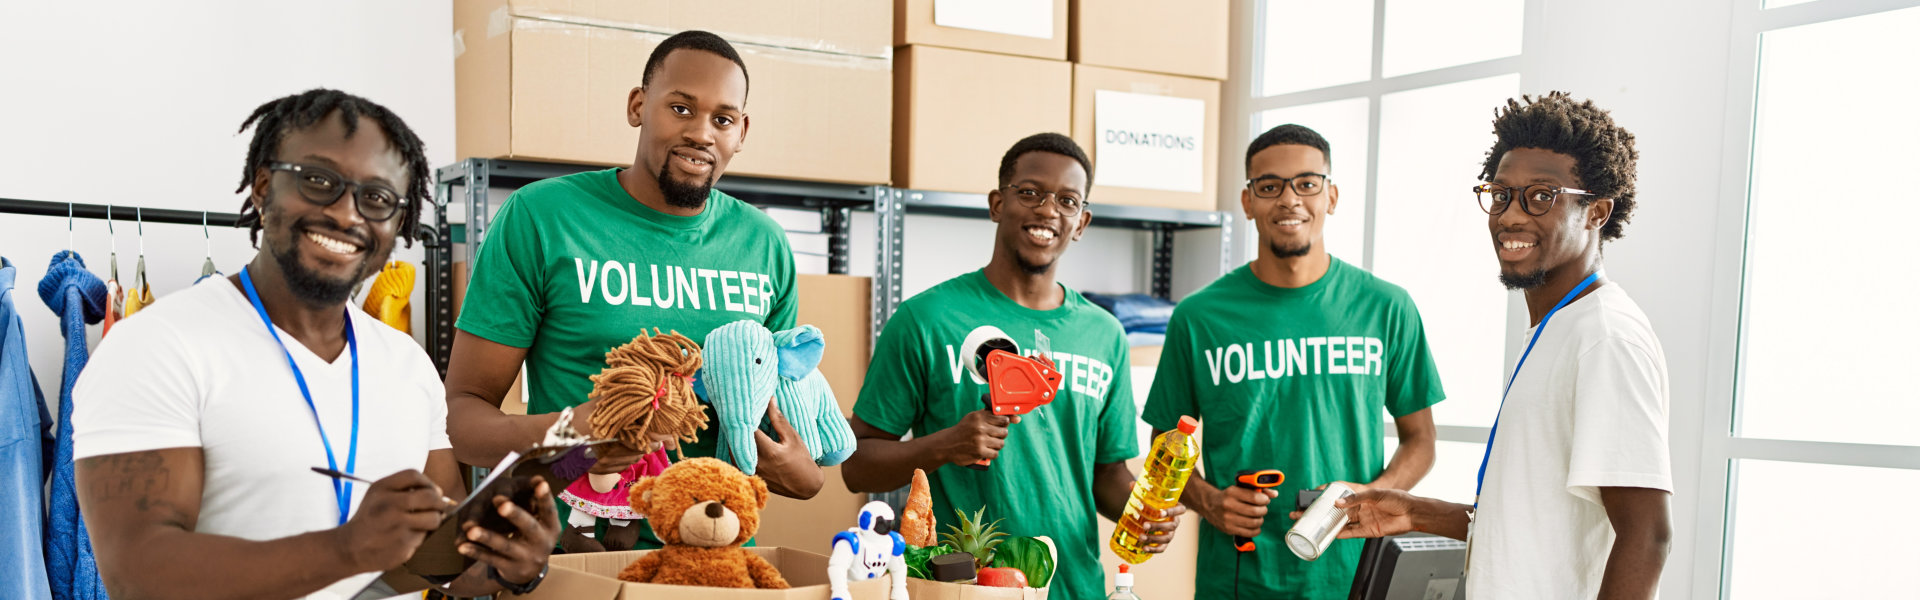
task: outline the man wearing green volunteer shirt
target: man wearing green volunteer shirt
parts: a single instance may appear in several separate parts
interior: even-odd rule
[[[574,407],[572,428],[584,432],[593,407],[590,377],[604,368],[605,352],[652,328],[680,333],[699,342],[714,327],[749,319],[777,331],[795,326],[795,268],[782,227],[753,207],[711,187],[746,140],[748,77],[742,60],[730,44],[709,32],[687,31],[664,40],[651,55],[627,104],[627,121],[640,132],[633,166],[547,179],[520,189],[501,207],[486,234],[465,299],[447,378],[449,434],[462,463],[492,466],[507,453],[539,443],[563,408]],[[760,433],[759,473],[776,493],[797,498],[813,497],[821,485],[821,474],[792,428],[774,411],[773,422],[779,441]],[[498,407],[524,359],[527,371],[529,417],[504,415]],[[619,473],[651,448],[602,453],[592,473]],[[715,436],[709,431],[683,449],[688,456],[712,456]],[[641,545],[650,546],[651,534],[643,532]]]
[[[1191,478],[1181,500],[1212,525],[1202,530],[1196,596],[1220,598],[1347,598],[1361,546],[1358,541],[1337,542],[1315,561],[1304,561],[1289,551],[1283,539],[1290,522],[1263,523],[1270,509],[1285,515],[1297,492],[1335,481],[1358,481],[1372,487],[1409,489],[1432,468],[1436,435],[1429,407],[1444,398],[1417,309],[1405,290],[1326,254],[1322,227],[1338,206],[1339,189],[1330,182],[1329,142],[1309,128],[1288,124],[1266,131],[1251,143],[1247,153],[1248,185],[1241,193],[1242,208],[1254,225],[1261,251],[1255,259],[1183,300],[1174,311],[1143,419],[1157,431],[1173,429],[1184,414],[1202,420],[1202,470]],[[1279,469],[1286,474],[1284,485],[1268,490],[1219,486],[1246,469]],[[1384,461],[1382,409],[1392,414],[1400,442],[1391,462]],[[1230,541],[1232,535],[1254,537],[1257,550],[1242,555]]]
[[[1128,347],[1118,319],[1055,280],[1057,260],[1092,221],[1086,205],[1091,163],[1071,138],[1046,132],[1020,140],[1002,157],[997,188],[988,194],[989,216],[998,225],[993,254],[986,268],[951,279],[905,301],[885,325],[851,421],[860,445],[841,471],[850,491],[883,492],[906,486],[916,468],[929,472],[935,516],[944,524],[956,524],[956,510],[971,516],[978,510],[1012,536],[1050,536],[1059,551],[1052,598],[1096,598],[1104,596],[1094,511],[1114,521],[1122,515],[1134,478],[1124,461],[1137,455],[1134,403],[1128,371]],[[962,346],[969,332],[987,324],[1003,330],[1027,353],[1045,345],[1063,377],[1055,400],[1022,417],[994,416],[981,401],[988,388],[966,370]],[[1166,522],[1150,525],[1149,552],[1163,551],[1184,508],[1175,506]],[[986,471],[966,468],[983,459],[993,460]]]

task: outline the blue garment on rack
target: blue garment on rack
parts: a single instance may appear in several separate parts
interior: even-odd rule
[[[1173,313],[1174,303],[1146,294],[1130,294],[1114,295],[1083,292],[1084,296],[1090,301],[1113,313],[1126,332],[1152,332],[1163,333]]]
[[[106,600],[107,596],[78,506],[74,474],[72,434],[72,389],[88,357],[86,325],[101,322],[105,314],[107,298],[105,283],[87,270],[83,260],[69,249],[56,254],[38,288],[42,300],[60,319],[65,345],[58,425],[47,521],[46,548],[47,575],[54,600]]]
[[[0,508],[0,597],[44,600],[51,597],[43,551],[43,488],[47,474],[43,448],[50,422],[42,394],[28,363],[22,323],[13,298],[17,270],[4,258],[0,258],[0,493],[5,499]]]

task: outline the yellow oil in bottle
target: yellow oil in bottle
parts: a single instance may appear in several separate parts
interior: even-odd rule
[[[1141,564],[1151,557],[1142,541],[1148,524],[1157,520],[1147,517],[1148,508],[1155,514],[1176,505],[1199,456],[1199,447],[1192,435],[1198,424],[1192,417],[1182,416],[1177,430],[1164,433],[1156,439],[1146,460],[1145,471],[1135,482],[1122,519],[1116,525],[1109,546],[1118,557],[1129,564]]]

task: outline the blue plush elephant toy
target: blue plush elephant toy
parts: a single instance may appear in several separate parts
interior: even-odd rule
[[[818,466],[837,466],[852,454],[856,445],[853,432],[824,376],[817,369],[825,351],[824,334],[811,324],[775,333],[757,322],[742,320],[712,330],[702,343],[703,366],[695,383],[695,391],[716,409],[719,435],[716,457],[730,463],[749,475],[756,473],[758,451],[753,432],[768,421],[768,403],[773,402],[798,433]]]

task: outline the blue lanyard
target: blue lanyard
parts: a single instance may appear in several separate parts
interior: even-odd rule
[[[321,422],[311,394],[302,372],[294,361],[270,320],[252,282],[247,268],[243,267],[240,273],[240,280],[251,304],[276,342],[280,346],[312,416],[327,455],[329,469],[339,470],[329,439]],[[360,384],[357,342],[351,322],[351,315],[347,314],[345,334],[351,356],[352,382],[352,426],[345,472],[350,474],[355,471],[360,411]],[[350,513],[352,482],[341,478],[332,478],[339,510],[338,523],[344,526]]]
[[[1509,392],[1534,345],[1552,317],[1561,309],[1571,302],[1596,281],[1600,274],[1596,272],[1586,277],[1549,310],[1536,328],[1526,348],[1516,364],[1514,371],[1503,391],[1500,412],[1504,411],[1504,403]],[[1479,468],[1476,483],[1475,506],[1477,510],[1479,497],[1483,485],[1487,466],[1499,423],[1499,411],[1490,430],[1488,439],[1483,455],[1483,460]]]

